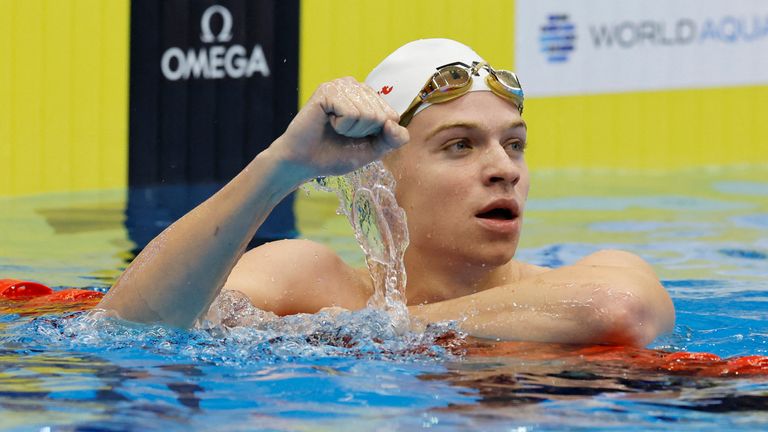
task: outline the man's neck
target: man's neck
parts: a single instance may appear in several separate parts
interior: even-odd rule
[[[493,266],[467,262],[459,259],[425,260],[423,254],[406,254],[405,261],[407,272],[407,286],[406,293],[408,300],[408,304],[432,303],[460,297],[512,282],[519,278],[520,270],[513,260],[499,266]]]

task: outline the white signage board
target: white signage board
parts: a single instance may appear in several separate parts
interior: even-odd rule
[[[540,97],[566,95],[768,84],[768,0],[517,0],[515,16],[515,62],[526,96]]]

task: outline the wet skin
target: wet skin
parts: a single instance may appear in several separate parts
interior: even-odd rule
[[[255,306],[281,314],[315,312],[324,307],[363,308],[372,291],[370,277],[365,270],[348,267],[330,248],[303,239],[273,242],[241,255],[244,245],[281,198],[315,176],[345,173],[388,154],[385,161],[398,181],[396,196],[408,214],[411,245],[405,256],[408,281],[407,295],[412,317],[423,322],[461,320],[461,329],[476,337],[549,342],[645,345],[673,326],[674,306],[649,265],[635,255],[620,251],[601,251],[559,269],[546,269],[514,261],[529,182],[524,157],[526,129],[513,105],[489,92],[474,92],[447,103],[433,105],[416,116],[407,130],[397,125],[398,115],[370,88],[348,77],[321,85],[291,123],[286,131],[225,187],[153,240],[127,269],[99,306],[129,320],[191,326],[223,288],[245,292]]]
[[[405,258],[409,281],[408,303],[434,302],[476,292],[515,279],[519,271],[530,272],[532,268],[511,262],[519,241],[523,211],[529,188],[529,176],[524,154],[526,143],[526,126],[515,106],[489,92],[474,92],[449,102],[430,106],[415,117],[409,126],[410,142],[385,157],[385,163],[397,181],[396,198],[407,214],[410,242]]]

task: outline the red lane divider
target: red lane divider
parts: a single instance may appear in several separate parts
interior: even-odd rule
[[[52,294],[53,290],[46,286],[38,283],[13,279],[2,279],[0,282],[0,298],[8,300],[22,300]]]
[[[36,307],[58,306],[62,309],[68,309],[68,306],[83,306],[75,309],[85,309],[95,306],[105,294],[99,292],[73,288],[55,291],[48,287],[39,283],[12,279],[0,279],[0,301],[4,301],[6,308],[23,313],[32,313]]]
[[[693,376],[712,377],[745,376],[768,376],[768,356],[753,355],[723,359],[713,353],[699,352],[676,352],[621,346],[583,346],[526,342],[488,342],[470,338],[463,344],[459,344],[451,349],[469,356],[491,357],[502,356],[514,357],[526,360],[537,360],[542,361],[556,359],[577,367],[582,367],[591,363],[604,363],[619,364],[638,371],[650,371]]]

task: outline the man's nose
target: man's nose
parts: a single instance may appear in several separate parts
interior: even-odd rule
[[[519,182],[521,174],[521,168],[514,158],[508,153],[502,145],[497,144],[488,147],[484,155],[484,170],[484,183],[489,186],[494,184],[515,185]]]

